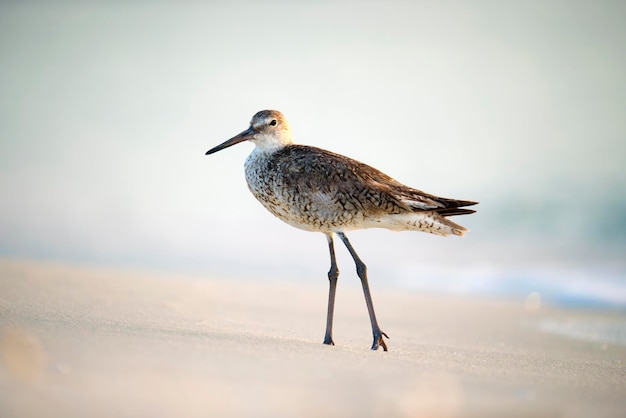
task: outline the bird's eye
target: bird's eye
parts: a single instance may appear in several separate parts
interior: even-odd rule
[[[274,126],[276,126],[277,122],[274,118],[269,124],[269,125]]]

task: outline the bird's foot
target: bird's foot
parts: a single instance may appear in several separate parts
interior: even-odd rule
[[[383,337],[388,338],[387,334],[381,331],[379,331],[374,333],[374,337],[373,344],[371,348],[373,350],[377,350],[380,346],[382,347],[384,351],[388,351],[388,349]]]
[[[324,341],[323,342],[324,344],[329,345],[333,345],[333,346],[335,345],[334,342],[331,337],[325,337]]]

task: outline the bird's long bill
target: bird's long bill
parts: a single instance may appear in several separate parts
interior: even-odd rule
[[[244,141],[251,139],[255,133],[252,127],[251,127],[246,130],[240,133],[232,138],[213,148],[207,151],[205,155],[208,155],[214,153],[231,146]]]

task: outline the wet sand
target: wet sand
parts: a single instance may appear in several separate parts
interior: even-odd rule
[[[255,279],[228,280],[206,277],[180,277],[138,271],[80,267],[61,264],[0,260],[0,417],[505,417],[624,417],[626,413],[626,347],[609,341],[574,339],[546,331],[545,323],[557,328],[578,324],[624,324],[626,314],[542,306],[535,300],[519,301],[421,294],[379,288],[373,279],[371,285],[381,327],[389,336],[389,352],[371,352],[371,330],[358,280],[346,272],[340,279],[335,316],[334,347],[322,345],[328,282],[310,283]]]

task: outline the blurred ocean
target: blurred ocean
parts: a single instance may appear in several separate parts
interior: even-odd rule
[[[398,272],[394,281],[399,286],[422,291],[481,295],[486,296],[502,296],[524,300],[530,295],[539,295],[541,301],[559,305],[592,308],[604,308],[626,310],[626,276],[623,268],[612,268],[604,266],[544,266],[540,265],[517,268],[505,265],[501,266],[475,267],[447,269],[440,266],[430,268],[420,268],[416,265],[406,267]],[[413,274],[409,275],[409,267]]]

